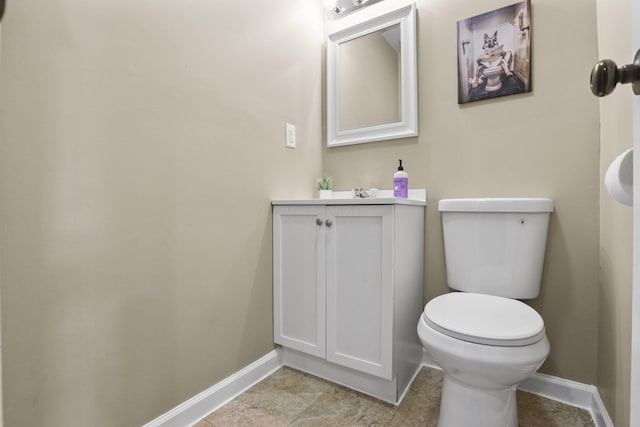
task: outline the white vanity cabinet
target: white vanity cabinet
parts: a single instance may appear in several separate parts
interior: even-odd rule
[[[273,272],[274,284],[274,342],[305,353],[324,358],[326,354],[325,336],[326,332],[326,274],[325,261],[326,257],[325,218],[326,206],[275,206],[274,211],[273,230],[274,268]]]
[[[285,364],[351,387],[396,404],[419,367],[422,351],[416,332],[416,324],[423,306],[424,201],[390,199],[350,199],[273,202],[274,341],[282,346]]]

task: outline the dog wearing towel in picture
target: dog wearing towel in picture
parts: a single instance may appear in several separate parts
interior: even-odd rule
[[[499,65],[502,69],[507,77],[513,76],[513,54],[510,50],[505,51],[502,44],[498,45],[498,31],[495,31],[492,37],[484,33],[483,55],[477,58],[477,68],[474,81],[471,83],[474,88],[483,83],[485,77],[483,73],[489,68],[495,67]]]

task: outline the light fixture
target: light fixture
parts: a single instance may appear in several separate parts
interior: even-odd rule
[[[325,5],[326,9],[334,13],[335,14],[339,14],[345,9],[340,5],[338,0],[325,0]]]
[[[379,2],[383,0],[324,0],[324,4],[330,18],[333,19],[339,19],[344,17],[356,11]]]

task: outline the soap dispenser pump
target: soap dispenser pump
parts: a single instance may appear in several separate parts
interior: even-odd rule
[[[404,170],[402,163],[402,160],[399,160],[399,166],[397,172],[395,172],[393,177],[394,179],[394,197],[399,198],[408,198],[408,174]]]

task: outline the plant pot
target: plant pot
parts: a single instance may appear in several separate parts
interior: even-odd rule
[[[332,197],[332,190],[318,190],[319,198],[320,199],[331,199]]]

